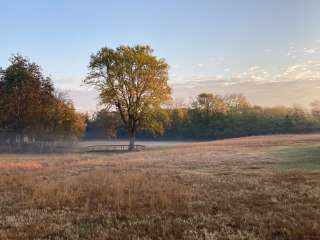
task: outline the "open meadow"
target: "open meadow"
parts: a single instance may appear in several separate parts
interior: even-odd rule
[[[248,239],[288,240],[320,239],[320,135],[287,135],[252,137],[156,148],[138,152],[126,153],[105,153],[35,154],[0,154],[0,239],[183,239]]]

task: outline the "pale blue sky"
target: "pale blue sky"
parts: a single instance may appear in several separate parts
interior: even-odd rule
[[[51,75],[60,88],[78,88],[87,71],[86,67],[89,61],[89,56],[103,46],[115,47],[121,44],[150,44],[158,56],[166,58],[171,67],[170,77],[172,83],[222,78],[227,82],[234,77],[247,77],[251,74],[272,78],[285,73],[288,67],[319,60],[320,34],[319,26],[320,20],[320,1],[316,0],[189,0],[136,1],[126,0],[121,1],[31,0],[27,1],[7,0],[0,0],[0,66],[5,67],[11,54],[22,53],[41,65],[46,74]],[[260,67],[252,70],[258,73],[250,73],[252,67]]]

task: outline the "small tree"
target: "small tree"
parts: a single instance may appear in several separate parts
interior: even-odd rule
[[[89,66],[89,73],[84,83],[95,86],[98,90],[100,94],[101,101],[107,108],[117,110],[127,130],[130,143],[130,150],[134,150],[135,135],[138,129],[150,130],[156,133],[163,133],[163,125],[162,120],[166,112],[161,109],[161,104],[169,100],[171,91],[168,85],[168,65],[164,59],[159,59],[153,55],[153,50],[148,46],[142,46],[138,45],[133,47],[125,46],[121,46],[116,49],[103,48],[95,54],[91,56],[91,60]]]
[[[197,96],[196,100],[192,103],[193,107],[193,108],[198,109],[204,111],[206,114],[211,115],[209,114],[221,113],[225,112],[225,108],[226,108],[224,100],[221,96],[212,94],[210,93],[202,93]]]
[[[318,100],[316,101],[315,101],[310,104],[311,108],[311,112],[313,116],[317,119],[320,119],[320,101]]]

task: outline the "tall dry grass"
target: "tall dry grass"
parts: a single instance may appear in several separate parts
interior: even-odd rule
[[[59,182],[41,183],[34,183],[29,186],[30,192],[30,200],[34,206],[40,208],[49,207],[53,209],[69,208],[70,209],[79,209],[87,211],[104,210],[116,211],[120,213],[158,213],[164,211],[169,211],[180,212],[188,209],[188,202],[191,202],[191,194],[189,189],[184,185],[176,180],[175,176],[166,176],[153,174],[149,172],[120,172],[116,173],[112,172],[97,171],[97,172],[85,174],[81,176],[69,178]]]
[[[96,154],[34,155],[0,155],[0,239],[153,239],[248,239],[285,240],[320,239],[320,173],[316,171],[280,171],[275,168],[275,160],[266,154],[266,150],[303,142],[317,142],[320,138],[306,136],[295,139],[291,136],[285,137],[248,138],[214,143],[208,143],[135,153],[103,155]]]

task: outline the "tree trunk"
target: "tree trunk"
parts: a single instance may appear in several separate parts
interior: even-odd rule
[[[128,128],[129,144],[129,150],[132,151],[134,150],[135,146],[135,139],[136,127],[135,122],[132,116],[129,115],[128,124]]]
[[[135,142],[135,134],[136,133],[133,132],[129,133],[129,150],[132,151],[134,150]]]

